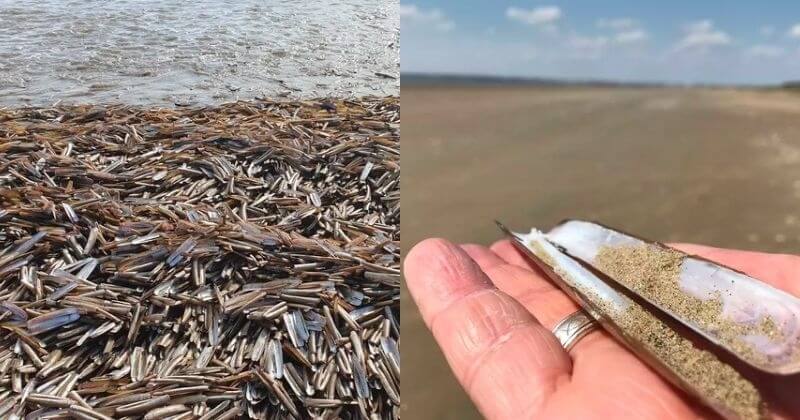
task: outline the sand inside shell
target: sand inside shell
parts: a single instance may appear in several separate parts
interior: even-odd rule
[[[761,396],[755,386],[732,367],[721,361],[713,354],[695,347],[690,341],[680,335],[638,304],[633,304],[625,311],[613,317],[614,321],[622,328],[625,333],[638,341],[677,375],[683,381],[691,386],[708,399],[729,410],[742,419],[756,419],[763,418]]]
[[[694,323],[703,330],[716,332],[721,342],[737,353],[750,360],[768,361],[766,355],[741,338],[748,335],[764,335],[771,338],[779,339],[784,335],[771,317],[766,316],[757,324],[738,323],[723,316],[723,308],[721,292],[716,292],[713,298],[704,300],[691,295],[682,290],[680,285],[681,265],[686,255],[677,251],[653,245],[642,246],[602,247],[595,258],[594,263],[598,269],[651,302],[680,318]]]
[[[761,396],[757,388],[732,367],[720,360],[712,353],[695,347],[693,343],[680,335],[650,312],[632,300],[623,310],[604,299],[591,290],[578,289],[580,293],[617,327],[620,333],[631,343],[638,343],[652,355],[655,361],[673,373],[676,377],[709,403],[742,419],[757,419],[764,418],[765,414]],[[569,284],[573,286],[580,283],[570,279],[570,274],[558,266],[538,244],[531,242],[529,246],[540,259]]]

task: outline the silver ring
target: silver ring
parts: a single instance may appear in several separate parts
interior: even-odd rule
[[[552,331],[567,352],[583,337],[597,327],[597,322],[583,310],[579,310],[564,318],[554,327]]]

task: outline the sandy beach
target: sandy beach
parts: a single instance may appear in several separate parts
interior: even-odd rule
[[[499,87],[419,87],[404,85],[402,94],[404,110],[403,157],[403,225],[402,248],[405,252],[425,237],[440,236],[456,241],[489,244],[501,237],[492,220],[497,218],[518,231],[533,226],[547,228],[565,218],[590,218],[661,241],[677,241],[772,252],[800,253],[800,164],[800,95],[790,91],[764,90],[681,88]],[[480,418],[454,379],[405,290],[401,300],[404,377],[426,377],[427,386],[406,382],[402,391],[404,417],[418,419],[459,419]]]

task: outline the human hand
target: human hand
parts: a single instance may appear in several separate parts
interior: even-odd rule
[[[428,239],[416,245],[406,256],[404,270],[407,285],[423,317],[446,357],[456,377],[484,415],[489,419],[568,418],[589,419],[593,418],[680,419],[714,416],[710,412],[664,380],[604,331],[598,329],[585,336],[567,353],[550,331],[558,322],[578,309],[575,303],[553,284],[506,240],[498,242],[490,248],[476,245],[457,246],[442,239]],[[730,250],[684,244],[674,246],[687,253],[701,256],[739,270],[795,295],[800,295],[800,282],[791,281],[800,267],[800,257]],[[785,390],[795,388],[782,379],[773,381]]]

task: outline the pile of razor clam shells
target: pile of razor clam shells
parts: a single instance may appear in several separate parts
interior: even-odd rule
[[[119,106],[0,109],[0,418],[166,419],[397,418],[399,407],[399,99],[391,97],[341,101],[274,102],[263,100],[192,109],[147,109]]]

